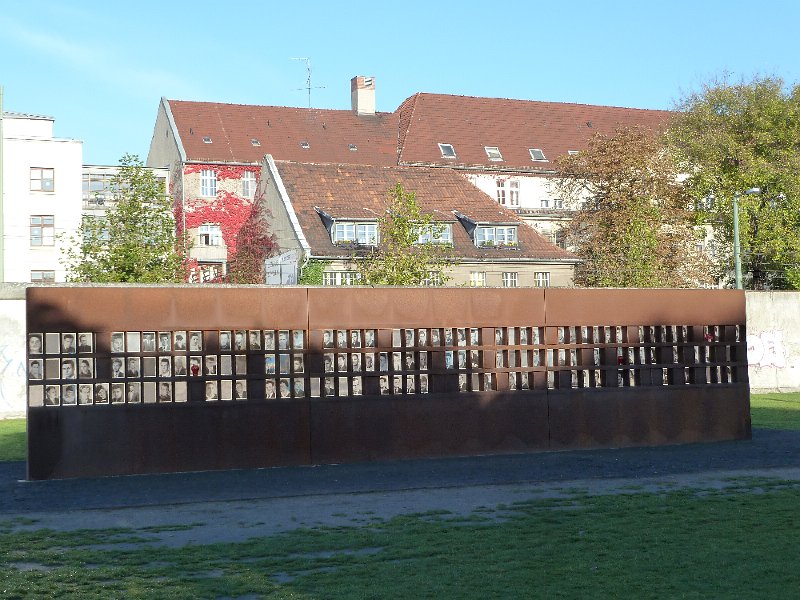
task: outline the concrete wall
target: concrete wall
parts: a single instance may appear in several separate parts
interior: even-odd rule
[[[26,388],[25,339],[26,318],[25,313],[25,285],[15,284],[0,284],[0,419],[25,416]]]
[[[746,292],[747,314],[747,349],[750,385],[752,392],[781,392],[800,391],[800,292],[779,292]]]

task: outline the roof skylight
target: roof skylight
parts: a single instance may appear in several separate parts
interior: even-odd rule
[[[455,159],[457,155],[452,144],[444,143],[438,143],[439,148],[441,152],[443,158]]]
[[[529,151],[532,160],[535,161],[547,161],[547,160],[542,150],[537,148],[530,148]]]

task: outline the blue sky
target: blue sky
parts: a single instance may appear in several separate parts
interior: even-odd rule
[[[312,105],[317,108],[349,109],[351,76],[375,75],[378,111],[392,111],[412,93],[427,92],[651,108],[671,108],[683,95],[728,72],[734,80],[760,75],[779,75],[789,84],[800,83],[800,1],[780,0],[756,3],[737,0],[607,1],[530,2],[426,1],[385,2],[258,2],[160,1],[0,0],[0,84],[4,89],[4,110],[55,116],[56,136],[83,139],[85,164],[115,164],[126,151],[146,157],[160,98],[307,107],[306,64],[290,58],[309,57],[312,71]]]

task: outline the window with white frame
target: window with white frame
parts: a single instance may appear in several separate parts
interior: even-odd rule
[[[201,196],[210,197],[215,197],[217,192],[217,173],[212,169],[203,169],[200,174],[201,176]]]
[[[519,276],[518,272],[502,272],[502,283],[503,287],[518,287],[519,283]]]
[[[359,245],[376,245],[378,240],[377,223],[373,222],[346,222],[340,221],[335,223],[332,229],[332,241],[335,243],[355,243]]]
[[[547,160],[542,150],[537,148],[530,148],[529,153],[531,157],[531,160],[536,161],[547,161]]]
[[[502,155],[498,147],[490,147],[486,146],[485,151],[489,160],[492,161],[503,161]]]
[[[502,205],[506,205],[506,189],[505,185],[506,181],[503,179],[496,179],[496,196],[498,203]]]
[[[54,190],[54,169],[50,168],[30,167],[30,191],[53,192]]]
[[[107,220],[105,216],[99,215],[84,215],[83,219],[86,226],[84,230],[84,241],[89,242],[98,239],[104,241],[108,241],[110,238],[110,234],[107,225]]]
[[[55,270],[32,270],[30,273],[30,279],[32,283],[53,283],[55,280]]]
[[[357,285],[358,281],[358,273],[349,271],[333,271],[331,272],[323,272],[323,286],[340,286]]]
[[[550,272],[534,272],[534,283],[535,287],[549,287],[550,283]]]
[[[428,272],[424,278],[420,282],[420,286],[443,286],[443,281],[442,274],[438,272]]]
[[[242,193],[243,197],[251,199],[254,197],[256,189],[256,176],[254,172],[250,171],[243,172],[242,181]]]
[[[509,180],[509,206],[519,206],[519,202],[520,182],[517,180]]]
[[[198,246],[217,246],[221,245],[222,237],[220,224],[207,224],[200,225],[198,232]]]
[[[505,246],[517,244],[517,226],[478,226],[475,231],[475,242],[476,246]]]
[[[444,223],[437,223],[427,227],[420,227],[417,243],[422,244],[430,243],[439,244],[452,244],[452,232],[451,225]]]
[[[550,206],[550,200],[547,198],[542,198],[540,201],[540,208],[549,208]]]
[[[564,209],[564,204],[563,199],[554,199],[553,204],[554,202],[554,208],[560,209]]]
[[[455,159],[457,155],[452,144],[442,143],[438,143],[439,148],[441,152],[443,158]]]
[[[53,246],[55,240],[54,215],[32,215],[30,218],[30,244],[32,247]]]
[[[471,271],[470,274],[470,278],[469,283],[470,287],[482,287],[486,286],[486,272]]]

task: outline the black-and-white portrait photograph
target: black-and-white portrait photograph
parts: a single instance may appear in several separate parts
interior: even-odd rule
[[[467,375],[465,374],[460,374],[459,377],[459,392],[466,392],[468,391],[467,380]]]
[[[234,333],[234,349],[238,351],[245,351],[247,348],[247,332],[243,330],[236,330]]]
[[[94,385],[94,404],[107,404],[109,401],[109,383],[99,383]]]
[[[80,384],[78,387],[78,404],[83,405],[89,405],[93,403],[93,384]]]
[[[171,352],[171,339],[172,337],[170,332],[162,332],[164,331],[158,333],[158,352]]]
[[[323,357],[323,362],[324,372],[334,372],[334,355],[329,353],[325,353]]]
[[[172,373],[170,359],[171,358],[164,356],[158,358],[158,377],[163,378],[167,378],[171,377]]]
[[[229,376],[233,374],[233,356],[228,354],[220,356],[219,363],[219,374],[225,376]]]
[[[520,328],[519,333],[519,343],[522,345],[527,345],[528,343],[528,329],[526,328]]]
[[[461,369],[466,369],[467,367],[467,358],[466,351],[464,350],[459,350],[458,353],[458,368]]]
[[[42,334],[38,333],[28,335],[28,354],[33,355],[39,355],[43,353],[43,341]]]
[[[93,334],[90,332],[83,332],[78,334],[78,346],[77,348],[79,353],[89,353],[93,352]]]
[[[347,355],[342,353],[336,354],[336,372],[347,372]]]
[[[405,346],[408,347],[414,346],[415,342],[415,333],[413,329],[404,329],[405,339]]]
[[[495,344],[499,346],[499,345],[503,345],[504,336],[503,335],[503,329],[501,328],[496,328],[495,331]]]
[[[124,352],[125,348],[124,339],[124,332],[113,332],[111,335],[111,353],[120,353]]]
[[[304,330],[293,330],[292,337],[292,347],[295,349],[304,349]]]
[[[138,378],[140,375],[140,361],[138,357],[128,357],[126,363],[126,373],[128,377],[133,378]]]
[[[379,379],[379,387],[381,395],[389,395],[391,392],[389,377],[388,375],[381,375]]]
[[[237,375],[247,375],[247,356],[243,355],[236,355],[235,358],[235,371]]]
[[[175,376],[186,376],[187,372],[186,357],[184,356],[174,356],[174,370]]]
[[[261,330],[251,330],[248,332],[248,336],[249,346],[250,350],[261,350]]]
[[[350,348],[361,348],[361,332],[358,330],[351,330],[350,335]]]
[[[351,379],[352,391],[352,396],[358,396],[362,395],[363,391],[362,384],[362,377],[355,377]]]
[[[470,350],[470,364],[473,369],[477,369],[481,367],[479,357],[479,351],[475,350]]]
[[[157,347],[156,340],[156,332],[144,332],[142,335],[142,352],[155,352]]]
[[[335,386],[335,378],[331,377],[326,377],[324,383],[324,393],[326,397],[331,397],[336,395]]]
[[[375,347],[375,330],[370,329],[364,331],[364,346],[370,348]]]
[[[190,331],[189,334],[189,352],[201,352],[203,349],[203,337],[201,331]]]
[[[61,362],[61,379],[67,380],[71,380],[76,379],[77,372],[75,359],[63,359]]]
[[[431,341],[431,345],[435,346],[439,346],[440,344],[440,331],[437,327],[437,329],[433,329],[432,328],[430,337]]]
[[[466,329],[464,328],[458,328],[457,331],[457,345],[460,346],[465,346],[467,345],[466,338]]]
[[[428,383],[428,375],[424,374],[423,373],[420,377],[419,393],[422,393],[427,394],[429,390]]]
[[[28,378],[31,380],[42,380],[44,377],[44,371],[43,366],[42,359],[32,359],[28,361]]]
[[[279,398],[291,398],[291,391],[289,379],[283,378],[279,380]]]
[[[279,354],[279,364],[280,374],[289,374],[290,372],[289,367],[290,369],[290,355],[286,354]]]
[[[278,333],[278,350],[284,350],[289,349],[289,330],[280,330]]]
[[[126,338],[126,347],[128,352],[141,352],[141,336],[140,332],[126,332],[125,336]]]
[[[267,379],[265,382],[265,399],[276,399],[276,383],[274,379]]]
[[[334,335],[333,330],[323,330],[323,348],[334,348]]]
[[[60,354],[60,334],[56,333],[45,333],[45,350],[46,354]]]
[[[498,351],[495,353],[496,357],[496,366],[499,367],[503,367],[504,365],[504,352],[502,351]]]
[[[412,371],[416,369],[414,354],[413,352],[406,352],[404,358],[405,370]]]
[[[218,367],[217,362],[217,357],[214,355],[206,355],[205,358],[205,375],[215,375],[218,373],[217,368]]]
[[[60,405],[60,390],[59,386],[55,385],[49,385],[45,387],[45,395],[44,402],[45,406],[56,406]]]
[[[229,331],[219,331],[219,347],[221,351],[229,351],[232,349],[231,332]]]
[[[141,385],[137,382],[131,382],[127,384],[127,403],[131,404],[137,404],[141,402]]]
[[[202,358],[198,356],[191,356],[189,359],[189,374],[194,377],[199,376],[202,371]]]
[[[527,373],[521,373],[521,382],[520,389],[525,390],[529,389],[529,374]]]
[[[78,379],[92,379],[94,376],[93,360],[89,358],[78,358]]]
[[[75,354],[77,350],[76,342],[74,333],[62,333],[61,350],[62,354]]]
[[[111,383],[111,403],[116,404],[125,403],[125,387],[124,383]]]
[[[356,353],[350,355],[352,371],[355,372],[359,372],[362,370],[362,366],[361,355]]]
[[[234,395],[236,400],[242,400],[247,399],[247,380],[237,380],[235,383],[235,393]]]
[[[379,355],[379,370],[382,372],[387,372],[389,369],[388,353],[382,351]]]
[[[514,372],[510,372],[508,373],[509,385],[509,390],[516,390],[517,388],[517,379],[516,375],[518,375]]]
[[[445,346],[453,346],[453,340],[454,342],[453,334],[453,330],[449,328],[448,328],[444,330],[444,334]]]
[[[265,355],[265,374],[275,374],[276,370],[275,363],[275,355]]]
[[[364,355],[364,371],[375,371],[375,355],[372,353],[368,353]]]
[[[231,380],[221,380],[220,383],[219,396],[221,401],[231,401],[233,398],[233,386]]]
[[[338,348],[347,348],[347,334],[346,330],[337,330],[337,339],[336,344]]]
[[[186,331],[177,331],[173,333],[174,346],[175,351],[185,351],[187,348],[187,336]]]
[[[205,385],[205,401],[214,401],[219,399],[217,385],[217,381],[207,381]]]
[[[175,382],[173,385],[174,402],[186,402],[188,397],[187,390],[187,384],[184,380],[180,382]]]
[[[482,391],[489,391],[493,390],[493,373],[488,373],[483,376],[483,384]]]
[[[66,406],[71,405],[77,405],[77,384],[66,384],[62,386],[62,405]]]
[[[427,370],[428,368],[428,352],[418,352],[419,358],[419,369],[422,370]]]
[[[158,393],[157,398],[158,402],[172,402],[172,383],[163,381],[158,383]]]
[[[398,372],[402,371],[402,352],[393,352],[392,355],[392,365],[393,371]]]
[[[445,368],[448,369],[455,369],[453,351],[446,351],[445,354]]]
[[[275,332],[271,330],[264,330],[264,343],[263,348],[266,350],[275,350]]]
[[[475,346],[479,345],[479,329],[473,327],[470,331],[470,341],[471,345]]]
[[[301,398],[305,397],[305,386],[303,378],[295,378],[293,381],[293,390],[295,398]]]
[[[407,375],[406,378],[406,393],[410,394],[415,393],[415,379],[413,375]]]
[[[304,373],[304,361],[302,355],[294,355],[292,359],[292,363],[293,373]]]
[[[428,340],[427,329],[418,329],[417,334],[417,346],[427,346]]]
[[[393,394],[398,395],[402,395],[403,391],[402,386],[403,378],[400,374],[391,378],[393,387]]]

